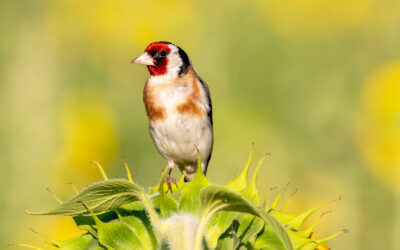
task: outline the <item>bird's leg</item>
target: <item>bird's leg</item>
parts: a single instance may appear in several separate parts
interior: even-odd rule
[[[175,165],[174,161],[168,160],[168,173],[164,180],[165,180],[165,183],[166,181],[168,187],[172,194],[172,189],[171,182],[173,182],[178,188],[177,183],[175,179],[171,177],[171,173]]]

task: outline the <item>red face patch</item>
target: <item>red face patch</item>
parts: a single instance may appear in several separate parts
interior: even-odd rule
[[[146,50],[144,51],[148,53],[154,58],[154,62],[155,66],[147,66],[150,73],[153,76],[165,75],[167,72],[168,58],[166,57],[158,57],[159,53],[161,53],[161,51],[165,51],[169,54],[171,51],[168,45],[168,43],[162,42],[154,42],[147,46]]]

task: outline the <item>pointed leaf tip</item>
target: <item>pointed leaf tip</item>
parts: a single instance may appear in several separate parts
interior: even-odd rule
[[[244,168],[237,178],[234,179],[224,186],[227,188],[234,191],[240,191],[244,189],[247,185],[247,180],[249,168],[251,164],[254,151],[254,145],[253,143],[249,156],[248,160]]]
[[[112,179],[114,180],[101,181],[93,184],[85,188],[78,194],[73,196],[53,209],[44,212],[34,213],[30,212],[31,214],[40,215],[73,215],[86,214],[89,212],[82,205],[77,203],[79,200],[83,201],[87,204],[97,213],[108,211],[128,203],[139,200],[141,196],[145,193],[142,188],[141,188],[135,184],[123,179]]]
[[[327,214],[331,213],[332,211],[333,210],[329,210],[325,212],[324,212],[320,215],[320,219],[321,218]]]
[[[291,220],[286,223],[288,224],[295,228],[299,228],[309,216],[310,216],[319,209],[331,203],[337,201],[336,200],[330,201],[329,201],[316,206],[300,214]]]
[[[108,180],[109,179],[105,172],[103,168],[97,161],[93,160],[92,159],[91,164],[92,164],[98,167],[104,180]]]
[[[75,194],[78,194],[80,192],[78,190],[72,182],[69,182],[65,184],[70,185],[71,185],[73,190]]]
[[[272,206],[271,204],[271,209],[275,209],[279,201],[282,196],[286,191],[288,186],[291,183],[287,183],[280,193],[278,195],[273,202]]]
[[[269,153],[267,153],[263,155],[259,161],[252,177],[252,178],[251,182],[255,182],[253,183],[255,184],[260,167],[262,163],[266,157],[272,155]]]
[[[165,181],[164,181],[169,168],[168,164],[162,173],[161,179],[158,187],[158,192],[159,190],[160,195],[164,195],[164,185]]]
[[[132,184],[133,182],[133,181],[131,173],[126,160],[124,159],[122,159],[122,161],[126,169],[128,179]]]
[[[289,197],[281,209],[281,210],[283,213],[286,209],[292,197],[297,193],[298,189],[297,187],[295,190]]]
[[[61,242],[55,241],[56,240],[51,240],[50,238],[43,234],[37,231],[33,228],[30,228],[32,232],[40,236],[45,239],[46,243],[47,243],[56,247],[57,247],[61,246]]]
[[[24,247],[33,249],[38,250],[46,250],[44,249],[33,245],[22,243],[10,243],[12,244],[7,244],[6,247]]]
[[[201,210],[199,196],[200,190],[206,186],[210,185],[211,183],[205,176],[201,168],[201,157],[199,153],[198,163],[200,163],[197,168],[196,173],[193,179],[184,186],[186,187],[182,189],[182,196],[179,203],[179,211],[181,212],[190,213],[196,216],[201,216]]]
[[[49,187],[48,186],[46,190],[55,198],[55,200],[60,204],[62,204],[63,203],[61,199],[59,199],[59,197],[55,194],[53,193]]]
[[[189,183],[189,184],[195,181],[193,180],[196,180],[196,182],[200,182],[198,183],[204,182],[204,185],[207,185],[211,184],[210,182],[204,174],[204,173],[202,169],[201,160],[201,156],[199,152],[198,154],[198,159],[196,173],[194,177]]]
[[[347,233],[349,231],[346,229],[342,229],[344,230],[341,230],[327,237],[321,239],[317,239],[314,241],[318,243],[318,245],[321,244],[325,243],[330,240],[334,238],[343,233]]]
[[[284,247],[289,250],[294,249],[292,241],[291,241],[287,231],[285,229],[273,216],[268,213],[262,208],[255,205],[250,201],[243,196],[238,193],[223,187],[211,185],[202,189],[200,193],[201,206],[203,211],[202,220],[206,224],[208,219],[214,214],[220,211],[240,212],[247,213],[260,217],[264,222],[264,223],[270,227],[273,232],[275,232],[278,238]],[[200,228],[197,234],[202,233],[202,229],[201,231]]]
[[[259,161],[251,179],[250,183],[245,188],[242,192],[243,195],[248,199],[257,204],[259,203],[259,193],[257,187],[257,178],[260,167],[263,161],[268,155],[269,154],[264,154]]]

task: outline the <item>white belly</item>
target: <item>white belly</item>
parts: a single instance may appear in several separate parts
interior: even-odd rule
[[[150,132],[154,142],[158,150],[165,159],[173,161],[180,166],[191,165],[197,161],[198,154],[197,149],[199,150],[203,163],[207,160],[211,152],[213,136],[212,133],[212,128],[207,116],[193,117],[176,113],[168,115],[167,119],[153,123],[150,122]]]

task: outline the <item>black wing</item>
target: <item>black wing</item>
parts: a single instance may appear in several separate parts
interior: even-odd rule
[[[207,114],[211,127],[212,131],[213,130],[213,126],[212,109],[212,104],[211,100],[210,93],[208,86],[199,76],[198,78],[200,83],[206,94],[206,98],[209,106],[209,110],[208,110]],[[209,162],[211,158],[212,153],[212,149],[211,147],[211,151],[206,161],[206,166],[204,171],[204,175],[206,175],[207,170]],[[213,146],[214,145],[210,146],[213,147]],[[213,142],[212,143],[213,145]]]
[[[209,121],[210,121],[211,126],[213,126],[212,109],[212,104],[211,100],[210,93],[208,86],[205,82],[204,80],[199,77],[198,78],[200,83],[206,94],[207,104],[208,102],[209,108],[209,109],[207,113]]]

